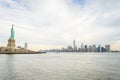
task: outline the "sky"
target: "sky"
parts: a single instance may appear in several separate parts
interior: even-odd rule
[[[95,44],[98,45],[100,44],[104,46],[106,44],[110,44],[112,50],[120,50],[120,0],[0,0],[0,46],[6,46],[7,44],[7,40],[9,39],[10,35],[10,31],[12,24],[14,25],[15,35],[16,45],[19,46],[24,46],[25,41],[26,43],[27,41],[29,49],[36,50],[45,49],[58,48],[67,47],[68,45],[72,45],[74,39],[75,41],[76,39],[76,44],[79,48],[82,43],[89,45]]]

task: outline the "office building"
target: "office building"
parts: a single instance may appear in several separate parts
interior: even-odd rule
[[[105,45],[105,50],[106,52],[110,52],[110,45]]]
[[[27,49],[28,47],[28,45],[25,41],[24,48]]]

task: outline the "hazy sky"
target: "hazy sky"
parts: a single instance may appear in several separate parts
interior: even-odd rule
[[[103,45],[107,44],[111,44],[113,50],[114,49],[119,49],[120,51],[120,0],[0,0],[0,46],[5,46],[7,45],[7,41],[10,35],[10,30],[13,23],[14,25],[15,33],[16,45],[19,45],[24,46],[24,43],[27,42],[30,49],[37,50],[41,49],[58,48],[65,47],[69,45],[72,45],[72,41],[75,40],[78,47],[82,44],[80,43],[89,44],[94,44],[98,45],[99,44]]]

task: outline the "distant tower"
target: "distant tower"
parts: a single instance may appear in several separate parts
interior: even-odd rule
[[[15,48],[15,42],[14,35],[15,31],[14,30],[13,25],[12,25],[10,38],[9,38],[8,42],[7,47],[11,48]]]
[[[74,39],[73,41],[73,51],[77,52],[75,51],[77,51],[77,47]]]
[[[75,41],[74,39],[73,41],[73,48],[74,50],[76,46]]]
[[[25,43],[24,47],[26,50],[28,46],[26,42]]]

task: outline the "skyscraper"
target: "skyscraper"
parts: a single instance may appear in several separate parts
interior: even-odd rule
[[[84,48],[84,52],[87,52],[88,50],[87,45],[85,45]]]
[[[110,51],[110,45],[105,45],[105,51],[108,52]]]
[[[77,51],[77,47],[75,41],[76,40],[73,40],[73,51]]]
[[[24,47],[26,50],[28,46],[26,42],[25,43]]]
[[[101,45],[98,45],[98,50],[96,51],[101,52]]]
[[[76,43],[75,45],[75,40],[73,40],[73,49],[75,49]]]
[[[81,47],[81,52],[84,52],[84,44],[82,42]]]
[[[94,45],[96,44],[92,45],[92,52],[96,52],[97,50],[96,49],[96,45]]]

